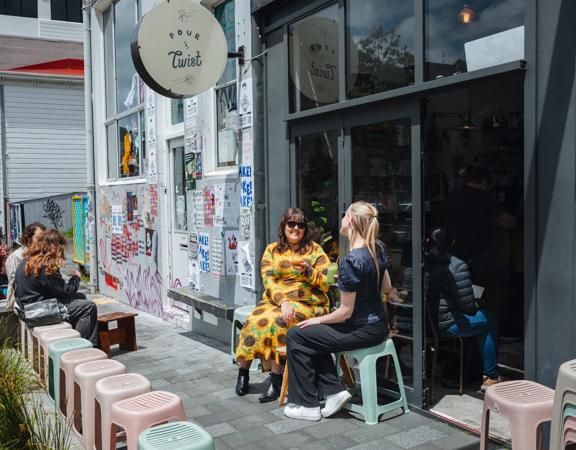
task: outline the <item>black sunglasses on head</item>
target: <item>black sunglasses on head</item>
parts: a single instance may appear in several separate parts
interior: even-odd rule
[[[296,227],[300,228],[298,229],[304,230],[306,227],[307,226],[305,222],[298,222],[290,220],[286,222],[286,224],[287,226],[292,229]]]

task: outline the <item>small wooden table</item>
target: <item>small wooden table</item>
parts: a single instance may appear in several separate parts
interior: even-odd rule
[[[99,339],[101,348],[109,357],[111,356],[110,345],[119,344],[121,349],[131,351],[137,351],[137,346],[135,326],[135,317],[139,314],[128,312],[116,312],[107,314],[98,317]],[[117,328],[109,329],[109,323],[117,321]]]

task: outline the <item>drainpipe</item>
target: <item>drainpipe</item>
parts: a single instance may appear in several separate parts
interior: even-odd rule
[[[5,101],[4,94],[4,86],[0,84],[0,132],[1,140],[0,144],[1,150],[0,158],[1,162],[2,186],[2,206],[4,214],[4,220],[2,225],[4,229],[4,237],[6,244],[9,244],[8,215],[9,214],[8,207],[8,191],[7,168],[7,151],[6,147],[7,143],[6,134]]]
[[[92,83],[91,44],[91,0],[85,0],[82,9],[83,17],[84,39],[83,47],[84,53],[84,82],[85,104],[86,156],[87,180],[86,187],[88,202],[87,227],[88,233],[87,237],[90,251],[90,292],[93,293],[97,291],[98,287],[98,259],[97,250],[96,227],[95,169],[93,127]]]

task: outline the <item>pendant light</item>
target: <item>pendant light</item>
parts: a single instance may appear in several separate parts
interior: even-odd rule
[[[471,23],[475,20],[475,12],[470,8],[469,8],[468,4],[465,4],[462,10],[459,12],[458,17],[460,23],[464,25],[467,25]]]

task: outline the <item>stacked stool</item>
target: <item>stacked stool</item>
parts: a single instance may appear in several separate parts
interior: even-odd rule
[[[95,392],[95,446],[97,450],[115,450],[110,446],[111,438],[111,411],[112,405],[116,402],[140,395],[151,391],[151,384],[143,375],[130,373],[112,376],[100,380],[96,383]]]
[[[51,325],[41,326],[29,329],[30,333],[28,335],[30,340],[27,345],[28,349],[27,357],[33,364],[34,368],[38,373],[39,369],[38,365],[39,351],[39,337],[44,333],[51,331],[66,329],[72,329],[71,325],[65,321],[60,323]]]
[[[60,360],[60,389],[59,387],[60,397],[59,404],[61,413],[69,420],[73,417],[74,399],[74,370],[76,366],[88,362],[107,359],[107,355],[101,350],[93,348],[71,351],[63,354]]]
[[[92,343],[86,339],[80,338],[73,338],[56,341],[50,344],[48,352],[48,393],[54,402],[57,410],[59,409],[60,393],[60,380],[61,356],[68,352],[76,350],[92,348]]]
[[[552,421],[550,435],[550,450],[564,449],[567,443],[572,442],[576,442],[576,360],[572,360],[564,363],[560,366],[557,378],[554,399],[554,405],[552,415]]]
[[[110,359],[93,361],[81,364],[75,367],[74,372],[74,407],[73,428],[79,438],[84,444],[84,448],[92,450],[94,446],[94,429],[95,393],[97,381],[103,378],[111,376],[126,373],[126,368],[122,363]]]
[[[122,427],[125,431],[126,435],[128,450],[136,450],[138,440],[140,433],[151,427],[167,422],[177,420],[182,421],[186,419],[181,399],[173,393],[161,391],[153,391],[112,404],[110,420],[111,425],[110,430],[111,440],[110,445],[112,450],[116,448],[116,437],[118,427]]]
[[[48,354],[49,346],[54,342],[61,340],[75,338],[80,338],[80,334],[78,331],[71,329],[62,329],[44,332],[38,337],[39,344],[39,353],[38,364],[40,379],[47,383]]]

